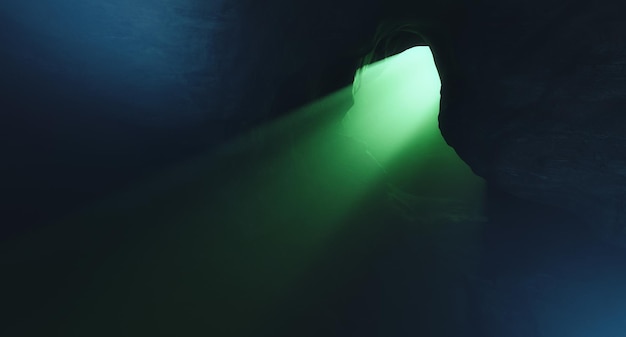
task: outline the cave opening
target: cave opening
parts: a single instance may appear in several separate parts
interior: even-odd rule
[[[392,54],[380,60],[363,66],[356,73],[352,89],[354,104],[347,112],[342,122],[347,134],[365,145],[368,153],[386,172],[386,177],[392,185],[411,193],[433,197],[451,198],[467,202],[478,209],[482,207],[484,184],[483,180],[475,175],[468,166],[445,141],[439,129],[438,122],[441,82],[430,46],[411,46],[406,49],[406,41],[399,44],[402,51],[384,54]]]

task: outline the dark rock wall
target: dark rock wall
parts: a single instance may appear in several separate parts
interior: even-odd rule
[[[547,1],[540,4],[521,2],[477,3],[470,7],[465,26],[451,42],[453,58],[459,63],[458,72],[454,73],[450,95],[442,97],[441,126],[444,136],[465,161],[492,184],[517,196],[567,209],[585,217],[596,234],[613,243],[620,244],[623,240],[623,210],[626,149],[623,142],[624,120],[622,109],[625,103],[623,66],[626,50],[623,42],[626,22],[620,14],[625,8],[620,2],[604,1],[589,3]]]
[[[226,53],[226,36],[239,25],[234,13],[219,2],[133,1],[79,1],[66,0],[53,3],[46,1],[6,1],[0,4],[0,86],[3,97],[0,110],[0,146],[2,150],[1,183],[5,200],[2,204],[2,237],[50,222],[137,179],[147,173],[184,159],[211,144],[223,141],[229,131],[226,126],[209,118],[221,103],[221,70],[233,53]]]

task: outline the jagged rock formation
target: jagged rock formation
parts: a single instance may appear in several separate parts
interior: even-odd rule
[[[626,22],[620,14],[625,9],[622,3],[607,1],[590,3],[546,1],[540,3],[509,1],[500,2],[482,1],[469,7],[467,19],[450,43],[449,51],[457,66],[456,71],[449,74],[447,94],[442,99],[441,128],[447,141],[471,167],[493,185],[519,197],[559,207],[584,217],[597,235],[615,244],[624,243],[624,201],[626,197],[626,145],[623,134],[626,121],[622,112],[626,102],[624,75]]]

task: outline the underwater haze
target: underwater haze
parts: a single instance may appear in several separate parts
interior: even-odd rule
[[[204,123],[212,100],[205,96],[217,85],[209,80],[218,70],[218,62],[212,51],[216,31],[225,27],[229,18],[223,15],[207,19],[207,13],[222,13],[220,1],[167,0],[153,1],[122,1],[35,0],[31,1],[1,1],[0,6],[0,88],[3,93],[0,133],[2,152],[2,187],[11,205],[4,203],[0,238],[52,222],[89,201],[97,200],[156,168],[179,161],[203,148],[214,139],[224,139],[216,127],[207,133]]]

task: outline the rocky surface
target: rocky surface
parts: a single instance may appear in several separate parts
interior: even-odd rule
[[[466,23],[451,42],[451,51],[458,71],[449,76],[455,79],[449,82],[448,95],[444,95],[440,117],[442,133],[463,159],[492,184],[522,198],[556,206],[583,216],[597,235],[619,246],[624,242],[624,216],[626,153],[623,133],[626,121],[622,112],[626,103],[624,75],[626,52],[624,41],[626,22],[620,14],[624,9],[621,3],[606,1],[590,3],[548,1],[540,3],[506,1],[496,4],[484,1],[470,7]]]

